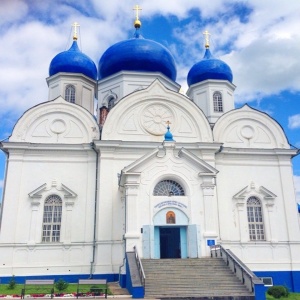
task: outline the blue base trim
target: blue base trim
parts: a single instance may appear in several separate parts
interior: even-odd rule
[[[121,288],[126,288],[126,274],[122,274],[121,276],[120,274],[119,280],[119,284]]]
[[[126,287],[129,292],[132,296],[132,298],[144,298],[145,293],[144,288],[143,286],[133,286],[130,271],[130,266],[129,268],[127,253],[126,254]]]
[[[267,290],[265,286],[262,284],[255,284],[254,287],[255,300],[265,300],[266,298],[266,290]]]
[[[140,287],[142,286],[138,287],[133,287],[132,290],[132,298],[144,298],[144,287]]]
[[[26,279],[32,279],[30,280],[41,279],[53,279],[56,281],[60,279],[62,279],[70,283],[78,283],[79,278],[80,279],[88,279],[90,278],[90,274],[75,274],[71,275],[67,274],[56,275],[52,274],[54,275],[45,275],[25,276],[15,276],[14,278],[17,284],[24,284]],[[91,277],[94,279],[107,279],[107,282],[114,282],[119,281],[119,275],[117,274],[95,274]],[[8,284],[12,277],[2,277],[1,275],[1,284]]]
[[[273,281],[273,285],[282,285],[288,288],[290,292],[294,292],[299,293],[300,291],[300,271],[254,271],[255,275],[259,277],[272,277]]]

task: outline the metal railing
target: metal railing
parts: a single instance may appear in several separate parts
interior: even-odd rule
[[[140,258],[138,254],[137,248],[138,247],[134,246],[135,258],[137,264],[139,275],[141,282],[142,286],[145,287],[145,277],[146,279],[144,271]]]
[[[223,248],[221,245],[213,245],[215,246],[211,246],[211,257],[219,257],[223,259],[226,263],[227,265],[242,282],[249,290],[249,291],[254,292],[255,288],[255,284],[263,284],[263,282],[244,264],[239,258],[235,256],[231,250]]]

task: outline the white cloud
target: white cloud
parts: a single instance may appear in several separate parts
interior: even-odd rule
[[[186,77],[191,66],[202,58],[204,52],[202,31],[207,28],[211,33],[211,49],[214,55],[226,61],[233,69],[234,83],[237,87],[235,98],[237,102],[244,102],[265,96],[277,94],[287,89],[300,92],[300,63],[299,59],[300,47],[300,21],[298,17],[300,10],[300,1],[291,0],[287,6],[280,0],[252,0],[251,3],[231,0],[214,0],[208,5],[206,0],[174,0],[171,5],[166,1],[159,2],[142,0],[140,4],[142,8],[141,16],[142,20],[158,15],[166,17],[170,24],[173,15],[178,20],[185,20],[184,24],[173,28],[173,36],[166,36],[165,40],[175,57],[178,69],[178,82],[187,90]],[[56,54],[69,48],[71,25],[75,20],[80,23],[81,38],[79,42],[84,53],[90,56],[97,64],[103,52],[115,42],[128,38],[129,32],[134,30],[132,26],[134,15],[133,7],[136,1],[121,1],[117,0],[103,1],[94,0],[90,1],[53,0],[49,2],[32,0],[2,0],[0,15],[0,44],[5,46],[1,48],[0,67],[0,114],[4,115],[12,112],[17,116],[33,105],[46,100],[48,91],[45,79],[48,75],[49,63]],[[249,14],[247,22],[241,20],[235,10],[241,3],[249,6]]]
[[[300,114],[295,114],[297,115],[290,116],[288,119],[288,126],[291,130],[292,129],[300,128]]]
[[[28,6],[24,1],[20,0],[3,0],[2,2],[1,0],[0,19],[0,27],[4,24],[11,23],[21,19],[25,17],[28,11]]]

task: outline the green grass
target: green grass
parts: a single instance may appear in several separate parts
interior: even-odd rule
[[[286,300],[284,299],[293,300],[300,300],[300,293],[290,293],[288,297],[286,298],[281,298],[279,299]],[[275,298],[267,294],[266,297],[266,299],[275,299]]]
[[[43,285],[39,286],[35,285],[26,285],[25,295],[26,294],[50,294],[50,292],[53,287],[52,285]],[[0,284],[0,295],[21,295],[21,292],[24,287],[24,284],[16,284],[15,288],[14,289],[10,289],[8,288],[8,284]],[[76,293],[77,291],[78,284],[69,284],[67,288],[66,289],[62,291],[58,291],[54,285],[54,292],[55,294],[62,293],[67,294],[72,293]],[[105,288],[104,287],[103,285],[80,285],[79,288],[79,292],[85,293],[89,292],[91,287],[94,286],[101,288]],[[108,288],[108,294],[110,295],[112,294],[110,290]]]

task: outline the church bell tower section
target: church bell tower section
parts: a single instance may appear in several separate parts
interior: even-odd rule
[[[92,114],[94,114],[94,103],[97,80],[97,70],[93,61],[79,49],[77,42],[78,38],[77,29],[79,27],[78,23],[74,23],[73,26],[74,30],[73,37],[73,42],[71,48],[56,55],[51,61],[49,69],[49,77],[47,78],[47,82],[49,89],[49,100],[53,100],[60,96],[64,98],[68,102],[77,104],[85,108]]]
[[[210,124],[212,125],[225,113],[233,109],[234,109],[234,94],[235,86],[232,82],[233,77],[231,69],[226,63],[219,59],[213,57],[209,49],[209,34],[206,30],[204,33],[206,41],[205,46],[206,50],[203,58],[190,69],[187,80],[188,82],[189,88],[187,92],[187,96],[190,97],[205,114]]]

